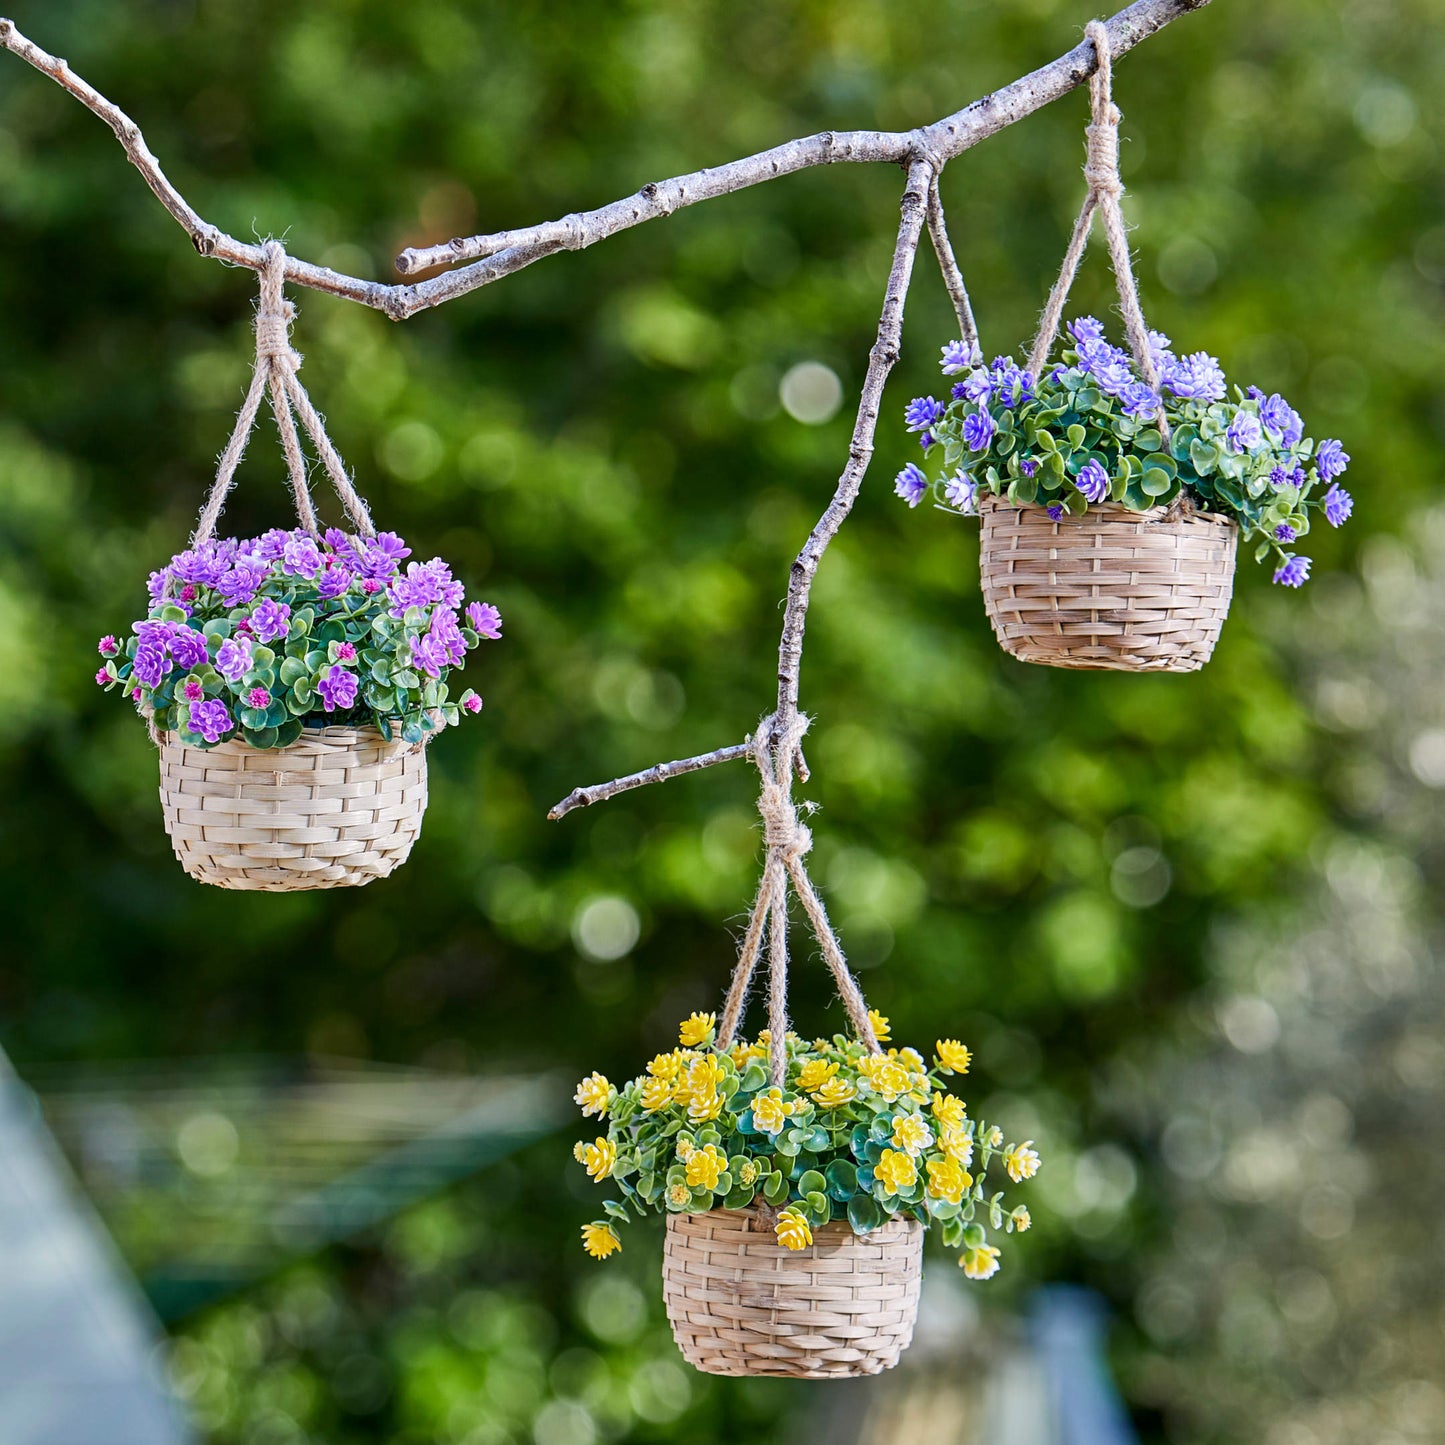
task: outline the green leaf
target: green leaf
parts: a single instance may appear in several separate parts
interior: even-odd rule
[[[1173,480],[1161,467],[1151,466],[1143,472],[1139,486],[1145,495],[1152,498],[1159,497],[1170,490]]]
[[[838,1158],[830,1162],[824,1170],[826,1188],[831,1197],[840,1202],[845,1202],[857,1192],[857,1173],[855,1165],[845,1159]]]
[[[782,1173],[773,1173],[768,1176],[762,1190],[765,1200],[774,1207],[779,1207],[786,1202],[789,1192],[789,1181]]]
[[[282,723],[276,730],[277,736],[276,747],[288,747],[299,739],[303,730],[303,724],[298,718]]]
[[[299,680],[307,676],[307,670],[304,663],[298,657],[288,656],[282,660],[278,673],[279,679],[284,686],[290,687]]]
[[[1190,443],[1189,458],[1196,472],[1202,476],[1208,475],[1218,465],[1220,454],[1217,448],[1210,444],[1196,440]]]
[[[814,1169],[810,1169],[801,1175],[798,1181],[798,1193],[804,1196],[816,1192],[822,1193],[828,1186],[823,1174]]]
[[[830,1221],[832,1212],[830,1202],[826,1195],[818,1190],[805,1194],[802,1201],[811,1224],[816,1227],[822,1226]]]
[[[254,729],[243,727],[242,733],[247,743],[258,750],[267,750],[275,748],[278,744],[278,730],[274,728],[268,728]]]
[[[848,1201],[847,1214],[850,1225],[857,1234],[865,1234],[879,1227],[884,1221],[883,1211],[875,1199],[867,1195],[857,1195]]]
[[[1087,435],[1084,427],[1077,422],[1068,426],[1066,433],[1071,445],[1075,449],[1083,447]]]

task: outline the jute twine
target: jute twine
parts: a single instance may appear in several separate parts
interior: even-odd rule
[[[1057,278],[1044,309],[1027,366],[1036,379],[1041,377],[1059,328],[1065,304],[1086,247],[1095,213],[1101,214],[1129,346],[1141,376],[1154,392],[1159,392],[1159,372],[1150,351],[1146,324],[1141,310],[1121,204],[1124,189],[1118,167],[1118,129],[1122,114],[1112,101],[1111,51],[1107,31],[1102,22],[1092,21],[1086,28],[1086,35],[1095,47],[1097,62],[1089,81],[1092,121],[1086,129],[1087,152],[1084,173],[1088,190]],[[1167,439],[1168,429],[1161,405],[1157,421],[1161,432]]]
[[[349,518],[360,535],[370,537],[376,532],[367,508],[297,374],[303,358],[292,348],[289,331],[297,310],[284,296],[285,251],[277,240],[265,242],[255,327],[256,353],[252,379],[191,539],[192,547],[212,539],[257,418],[263,393],[269,396],[286,460],[297,517],[303,530],[315,534],[319,528],[308,485],[308,469],[296,426],[297,417],[311,440]]]
[[[786,1066],[789,884],[801,902],[857,1038],[874,1053],[882,1053],[861,989],[849,969],[841,947],[803,861],[812,846],[812,833],[799,819],[791,795],[792,777],[801,739],[810,721],[797,712],[780,726],[775,715],[763,720],[753,740],[752,753],[763,782],[757,807],[763,820],[766,855],[761,881],[739,951],[739,958],[728,990],[718,1030],[719,1047],[726,1049],[735,1040],[765,936],[768,944],[768,998],[770,1082],[777,1087],[784,1085]]]

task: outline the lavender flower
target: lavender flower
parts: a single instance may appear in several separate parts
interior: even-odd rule
[[[1067,326],[1067,330],[1076,343],[1102,340],[1104,333],[1104,326],[1093,316],[1083,316],[1070,321]]]
[[[1038,469],[1039,464],[1037,460],[1032,458],[1022,458],[1019,464],[1022,475],[1028,478],[1034,477]]]
[[[1075,485],[1088,503],[1097,504],[1109,497],[1110,481],[1108,474],[1097,461],[1091,459],[1084,464],[1075,481]]]
[[[1014,408],[1032,399],[1033,393],[1033,378],[1031,373],[1021,369],[1007,356],[999,356],[994,359],[990,372],[991,384],[995,397],[1005,408]]]
[[[1149,353],[1157,373],[1162,373],[1175,359],[1170,338],[1157,330],[1149,330],[1146,337]]]
[[[1287,523],[1280,523],[1274,530],[1274,537],[1279,541],[1286,543],[1293,542],[1297,536],[1296,529]]]
[[[955,383],[950,390],[951,397],[955,400],[961,400],[968,399],[968,391],[969,383],[966,381]]]
[[[922,431],[927,429],[944,416],[945,407],[933,397],[914,398],[904,409],[904,418],[906,428],[910,431]]]
[[[390,532],[382,532],[361,544],[361,569],[365,576],[376,579],[384,579],[394,575],[403,559],[411,555],[411,551],[397,534]]]
[[[1334,439],[1326,439],[1320,443],[1315,456],[1315,463],[1319,478],[1323,481],[1330,481],[1344,473],[1350,460],[1339,441]]]
[[[1055,503],[1047,506],[1045,511],[1052,521],[1056,521],[1060,520],[1064,514],[1065,510],[1064,506],[1060,504]]]
[[[499,611],[494,605],[474,601],[466,608],[466,614],[473,628],[483,637],[495,640],[500,639],[502,619]]]
[[[216,656],[215,663],[217,670],[227,682],[236,683],[252,668],[252,645],[249,636],[240,632],[222,642]]]
[[[332,600],[343,595],[349,590],[353,577],[345,565],[338,563],[326,568],[316,580],[318,598],[322,600]]]
[[[239,608],[249,604],[264,581],[269,569],[267,564],[251,564],[243,561],[239,561],[222,575],[217,584],[223,602],[227,608]]]
[[[301,576],[309,580],[313,580],[325,565],[322,554],[314,539],[303,531],[292,536],[284,545],[281,560],[282,570],[286,575]]]
[[[1261,443],[1262,432],[1259,418],[1250,412],[1240,409],[1231,421],[1226,431],[1225,440],[1227,448],[1235,454],[1246,454]]]
[[[317,683],[316,689],[328,713],[339,709],[345,712],[354,705],[358,689],[358,679],[356,674],[337,664],[332,664]]]
[[[1323,504],[1326,517],[1332,527],[1339,528],[1350,516],[1353,509],[1353,500],[1350,493],[1336,483],[1331,485],[1323,500]]]
[[[428,635],[434,644],[441,649],[448,665],[457,666],[464,662],[466,646],[458,625],[456,612],[449,608],[441,608],[434,613]]]
[[[357,651],[354,645],[346,640],[337,644],[337,661],[352,662],[356,660]]]
[[[981,360],[976,344],[971,348],[961,340],[951,340],[941,348],[941,370],[944,375],[955,375]]]
[[[219,700],[191,702],[188,713],[188,726],[191,732],[200,736],[208,743],[217,743],[222,735],[230,731],[233,725],[232,718],[224,703]]]
[[[919,444],[925,453],[935,444],[936,439],[932,431],[925,430],[918,435]]]
[[[1119,400],[1125,413],[1139,420],[1151,420],[1156,417],[1161,403],[1160,397],[1144,382],[1132,382],[1120,391]]]
[[[170,645],[173,666],[189,671],[209,660],[205,636],[200,632],[188,627],[177,626],[172,634]]]
[[[962,436],[971,451],[977,452],[985,450],[989,445],[996,431],[996,425],[990,415],[983,410],[971,414],[965,419],[962,428]]]
[[[944,489],[945,500],[958,511],[969,514],[975,513],[977,505],[978,489],[976,482],[967,472],[960,468],[946,483]]]
[[[429,634],[422,636],[412,635],[408,637],[412,665],[433,679],[439,678],[442,670],[448,665],[446,652],[442,644]]]
[[[1277,490],[1293,484],[1293,479],[1289,470],[1282,466],[1277,465],[1269,472],[1269,479],[1273,487]]]
[[[1161,380],[1161,384],[1180,398],[1211,402],[1223,399],[1226,387],[1224,374],[1217,360],[1200,350],[1184,358],[1176,359],[1167,369]]]
[[[963,398],[974,402],[980,406],[986,405],[993,391],[994,379],[992,372],[985,368],[980,367],[975,370],[960,384]],[[958,388],[955,388],[955,395],[958,396]]]
[[[1302,423],[1298,415],[1278,392],[1264,397],[1259,388],[1251,387],[1248,394],[1259,402],[1259,418],[1265,430],[1275,442],[1284,442],[1286,432],[1298,425],[1300,434],[1294,437],[1294,443],[1302,437]],[[1284,443],[1292,446],[1293,441]]]
[[[896,495],[903,499],[911,508],[915,508],[922,500],[927,491],[928,484],[926,476],[916,464],[910,462],[896,475],[894,490]]]
[[[1295,588],[1302,586],[1308,579],[1312,559],[1292,554],[1287,554],[1282,565],[1275,572],[1272,579],[1274,584]]]
[[[288,634],[290,623],[290,606],[268,597],[256,606],[250,616],[250,621],[257,637],[263,643],[269,643]]]

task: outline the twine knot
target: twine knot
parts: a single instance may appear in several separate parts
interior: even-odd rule
[[[769,850],[778,850],[785,858],[799,858],[807,854],[812,846],[812,835],[810,829],[798,820],[796,809],[782,788],[772,781],[766,781],[761,791],[758,804],[764,827],[764,841]]]
[[[1084,174],[1091,191],[1097,196],[1121,197],[1124,190],[1119,172],[1119,143],[1118,124],[1121,117],[1117,108],[1110,103],[1101,117],[1097,115],[1094,123],[1086,127],[1087,150]]]
[[[290,343],[290,327],[296,313],[295,305],[288,301],[283,301],[278,311],[258,311],[255,324],[256,348],[258,357],[270,359],[277,358],[285,360],[293,359],[295,355]]]

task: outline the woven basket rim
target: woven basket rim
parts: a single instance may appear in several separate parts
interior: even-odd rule
[[[388,740],[373,723],[350,725],[324,723],[315,726],[304,722],[301,736],[284,746],[266,749],[256,748],[239,735],[205,748],[182,739],[178,731],[154,729],[148,714],[142,713],[157,742],[211,752],[230,747],[238,747],[254,753],[282,753],[310,742],[324,741],[339,744],[379,744],[384,747],[411,749],[425,746],[446,728],[444,723],[427,732],[419,743],[407,743],[397,734]]]
[[[1066,512],[1060,518],[1048,520],[1056,525],[1067,523],[1084,524],[1091,520],[1129,520],[1133,522],[1166,522],[1193,521],[1237,528],[1237,520],[1223,512],[1204,509],[1187,489],[1174,504],[1137,511],[1113,500],[1091,504],[1082,516]],[[1009,510],[1025,513],[1047,513],[1046,505],[1036,503],[1018,503],[990,493],[980,495],[976,504],[979,510]]]

